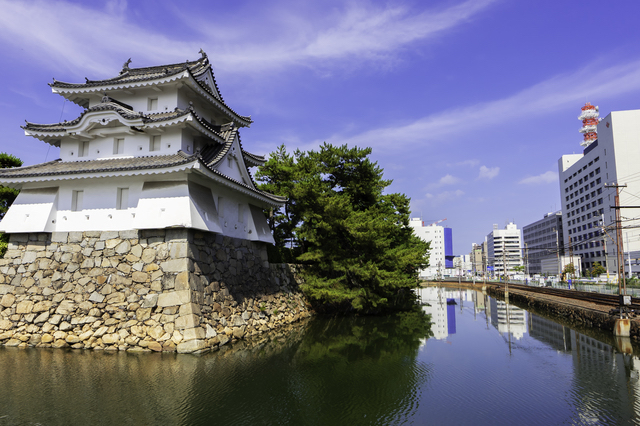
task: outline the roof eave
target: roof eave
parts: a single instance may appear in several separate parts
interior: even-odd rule
[[[189,72],[190,78],[185,83],[189,85],[194,90],[205,97],[225,113],[231,120],[239,125],[239,127],[249,127],[254,122],[248,117],[242,116],[237,113],[227,106],[225,102],[213,95],[203,88],[201,83]]]
[[[197,172],[213,180],[262,202],[264,206],[266,206],[278,208],[283,206],[286,202],[286,200],[279,201],[271,198],[254,189],[243,185],[227,176],[219,172],[215,172],[210,169],[200,160],[193,168],[193,171]]]
[[[55,174],[4,178],[0,175],[0,185],[7,186],[14,188],[18,188],[27,183],[31,183],[50,182],[72,180],[101,178],[120,177],[150,175],[157,175],[182,172],[189,169],[193,168],[196,162],[194,158],[194,161],[174,166],[153,168],[139,169],[104,171]]]
[[[97,85],[79,84],[75,85],[72,83],[63,83],[74,87],[64,87],[55,85],[62,82],[57,82],[51,84],[52,92],[67,97],[64,95],[79,94],[92,94],[98,92],[102,92],[110,90],[122,90],[156,85],[170,83],[187,78],[192,74],[187,70],[183,70],[177,73],[167,76],[154,79],[126,82],[120,82],[116,81],[109,83]]]

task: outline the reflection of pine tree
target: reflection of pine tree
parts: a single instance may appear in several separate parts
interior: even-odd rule
[[[0,186],[0,219],[2,219],[17,196],[19,191],[15,189],[2,186]],[[0,169],[8,168],[19,167],[23,164],[22,160],[10,154],[4,153],[0,153]],[[4,255],[7,248],[8,236],[4,234],[0,234],[0,256]]]
[[[304,337],[296,352],[292,363],[298,371],[306,373],[298,375],[303,379],[305,393],[304,408],[306,414],[314,413],[314,424],[364,424],[386,424],[390,418],[402,419],[397,424],[409,423],[406,419],[411,418],[417,406],[410,401],[416,401],[420,386],[428,383],[431,374],[430,367],[418,361],[418,354],[423,340],[431,336],[431,317],[418,309],[410,311],[381,316],[348,316],[325,318],[319,317],[311,321]],[[296,399],[301,400],[298,392]]]

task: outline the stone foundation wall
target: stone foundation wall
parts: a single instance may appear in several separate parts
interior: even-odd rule
[[[216,348],[231,341],[258,334],[310,316],[298,286],[299,278],[293,265],[269,265],[264,244],[187,229],[142,231],[13,234],[5,257],[0,260],[0,345],[25,347],[64,347],[109,350],[198,352]]]

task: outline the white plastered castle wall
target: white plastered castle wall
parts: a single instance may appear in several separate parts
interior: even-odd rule
[[[109,95],[132,107],[134,111],[140,111],[154,113],[170,111],[174,110],[178,105],[178,89],[174,86],[166,85],[161,87],[154,86],[155,89],[151,88],[137,88],[134,90],[109,90]],[[97,93],[89,97],[89,107],[95,106],[101,103],[102,97],[102,93]],[[149,102],[155,98],[156,102]]]
[[[274,241],[261,209],[252,204],[250,198],[222,185],[182,173],[154,176],[136,176],[78,179],[26,185],[0,224],[0,232],[14,233],[25,232],[66,232],[96,230],[113,231],[136,229],[156,229],[182,227],[205,230],[236,238],[273,243]],[[122,189],[126,189],[126,199],[122,199]],[[81,192],[80,202],[77,194]]]

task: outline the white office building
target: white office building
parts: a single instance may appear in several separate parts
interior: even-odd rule
[[[562,156],[558,161],[560,190],[561,194],[565,255],[569,254],[581,258],[582,270],[590,269],[597,261],[613,274],[618,268],[616,245],[616,210],[611,207],[615,205],[616,188],[610,185],[627,185],[620,189],[620,206],[640,206],[640,181],[639,177],[640,151],[640,110],[613,111],[596,124],[598,138],[588,143],[583,142],[584,149],[582,153]],[[631,258],[632,270],[637,273],[640,269],[637,263],[640,241],[637,215],[638,209],[622,208],[622,241],[624,245],[626,273],[629,273],[629,257]],[[603,218],[606,232],[603,234],[601,226]],[[583,116],[586,108],[593,108],[590,104],[583,107]]]
[[[435,223],[425,226],[423,221],[419,218],[412,218],[409,223],[415,234],[424,241],[430,242],[429,261],[429,266],[420,271],[420,278],[427,279],[436,279],[445,275],[447,268],[451,269],[453,266],[453,260],[451,244],[451,228],[447,228],[439,226]]]
[[[493,267],[493,274],[500,277],[506,273],[510,277],[518,272],[513,268],[523,265],[521,251],[521,234],[515,223],[509,223],[502,229],[498,229],[498,225],[494,225],[493,231],[486,236],[488,259],[488,265]]]

